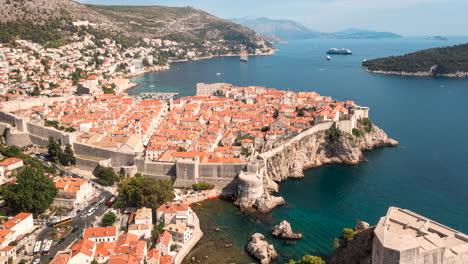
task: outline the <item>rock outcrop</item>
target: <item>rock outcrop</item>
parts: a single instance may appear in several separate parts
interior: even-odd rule
[[[272,244],[271,246],[263,235],[259,233],[254,233],[250,238],[248,243],[246,247],[247,252],[253,257],[258,260],[262,264],[267,264],[271,263],[272,260],[277,258],[278,254],[274,248]]]
[[[310,168],[319,166],[330,163],[338,163],[355,164],[366,160],[362,152],[378,147],[393,146],[397,146],[398,142],[388,137],[384,131],[371,123],[367,127],[366,133],[366,127],[358,126],[360,134],[356,135],[352,135],[344,132],[337,138],[332,140],[325,129],[303,137],[285,146],[274,154],[265,158],[263,156],[257,161],[257,170],[254,169],[249,172],[244,172],[239,175],[239,182],[237,199],[235,203],[243,212],[252,212],[267,213],[277,206],[285,203],[284,199],[280,197],[271,194],[278,193],[279,189],[277,182],[283,181],[289,178],[303,178],[305,170]]]
[[[350,134],[344,133],[337,139],[331,140],[326,131],[321,131],[306,137],[290,145],[274,156],[266,160],[267,173],[270,178],[275,181],[283,181],[289,178],[304,178],[304,170],[330,163],[337,163],[356,164],[365,160],[363,151],[372,149],[378,147],[391,146],[395,146],[399,143],[392,139],[388,138],[387,134],[377,126],[373,125],[372,130],[358,137]]]
[[[278,225],[274,226],[272,233],[272,235],[283,239],[293,239],[295,240],[302,239],[302,234],[298,233],[294,233],[292,230],[290,223],[285,220],[284,220]]]
[[[353,240],[347,242],[343,244],[336,250],[334,255],[328,263],[333,264],[348,264],[352,263],[359,264],[369,264],[372,256],[372,247],[374,232],[375,227],[367,227],[366,229],[360,230],[356,230]]]
[[[269,212],[277,206],[285,203],[284,198],[271,195],[275,192],[278,192],[278,185],[263,174],[263,169],[259,173],[251,172],[242,172],[239,176],[238,197],[235,203],[242,211],[250,213],[260,213],[264,214]]]

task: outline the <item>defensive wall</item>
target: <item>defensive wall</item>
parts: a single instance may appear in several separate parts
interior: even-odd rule
[[[230,163],[199,163],[198,160],[186,160],[174,162],[155,162],[146,160],[139,155],[142,153],[126,153],[93,146],[76,142],[76,134],[59,131],[53,128],[30,122],[13,114],[0,112],[0,130],[5,136],[7,145],[26,146],[32,144],[38,145],[42,147],[46,147],[48,143],[48,138],[52,137],[57,140],[61,139],[62,144],[71,144],[77,157],[77,166],[81,169],[93,171],[99,164],[99,160],[111,160],[111,166],[117,169],[123,166],[131,165],[135,165],[140,173],[147,177],[172,180],[176,186],[190,186],[195,183],[200,182],[207,182],[213,184],[219,188],[230,188],[237,185],[238,175],[247,168],[248,162]],[[341,130],[351,133],[356,124],[356,118],[349,120],[345,120],[334,122],[327,122],[318,124],[281,144],[281,145],[267,152],[258,155],[265,160],[272,157],[295,142],[320,131],[328,129],[334,125]]]
[[[301,140],[305,137],[309,136],[320,131],[326,130],[330,128],[334,125],[341,130],[348,133],[352,133],[352,129],[356,127],[356,118],[349,120],[342,120],[334,122],[326,122],[317,124],[312,127],[279,145],[279,146],[269,151],[263,153],[258,155],[265,160],[274,156],[286,148],[290,146],[294,143]]]
[[[3,111],[14,112],[18,111],[18,110],[30,108],[34,106],[48,106],[52,104],[57,101],[65,101],[74,98],[74,96],[70,95],[71,96],[53,97],[46,97],[42,96],[35,98],[30,98],[26,100],[21,99],[4,102],[1,103],[1,108]]]

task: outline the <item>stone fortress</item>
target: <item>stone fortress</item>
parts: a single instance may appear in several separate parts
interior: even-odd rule
[[[207,182],[213,184],[218,188],[233,191],[237,190],[240,181],[245,184],[246,175],[262,180],[264,174],[268,174],[267,169],[261,170],[267,164],[267,160],[276,155],[292,144],[314,134],[334,126],[347,133],[351,133],[359,118],[367,118],[369,109],[365,107],[358,107],[351,119],[321,122],[274,146],[266,153],[254,153],[250,161],[221,163],[201,163],[197,157],[169,162],[151,161],[144,158],[144,152],[128,152],[112,150],[77,142],[78,132],[67,133],[32,121],[25,117],[18,116],[12,113],[20,109],[35,106],[47,106],[58,100],[66,100],[70,98],[50,98],[34,99],[22,102],[15,101],[2,103],[2,108],[0,112],[0,131],[5,137],[7,145],[27,146],[33,144],[43,147],[47,146],[49,136],[59,140],[64,144],[71,144],[77,157],[76,167],[91,171],[100,166],[112,167],[116,170],[123,170],[129,174],[133,174],[138,171],[147,177],[172,180],[176,186],[189,186],[198,182]],[[211,95],[226,84],[197,84],[197,95]],[[262,192],[254,191],[248,197],[262,196]],[[243,172],[244,177],[237,177]],[[261,182],[261,184],[271,185],[269,183]]]
[[[395,207],[390,207],[387,212],[386,216],[382,217],[374,230],[374,237],[372,249],[372,264],[391,264],[395,263],[404,264],[464,264],[468,263],[468,236],[464,234],[408,210],[402,209]]]

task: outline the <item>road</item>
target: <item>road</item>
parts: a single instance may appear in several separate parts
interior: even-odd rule
[[[106,190],[102,189],[98,189],[98,195],[90,201],[88,206],[84,210],[80,211],[71,223],[65,224],[74,227],[74,230],[64,237],[62,243],[53,242],[49,255],[40,257],[42,263],[53,258],[58,252],[65,249],[75,241],[80,239],[82,237],[84,229],[90,227],[95,221],[101,217],[108,208],[106,205],[107,200],[113,195]],[[45,229],[38,234],[36,241],[53,240],[53,232],[54,228],[50,227],[46,227]],[[89,216],[87,214],[89,210],[97,205],[97,208],[93,214]],[[103,202],[99,205],[96,204],[101,201]],[[36,255],[34,259],[38,258]]]

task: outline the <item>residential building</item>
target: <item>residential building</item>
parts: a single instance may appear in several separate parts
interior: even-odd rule
[[[109,226],[111,227],[106,227],[86,228],[84,231],[83,238],[86,239],[93,241],[97,243],[105,242],[109,242],[113,243],[116,242],[117,238],[117,227],[113,226]]]
[[[56,188],[58,189],[58,193],[53,203],[57,206],[62,206],[66,208],[73,208],[81,205],[85,203],[92,196],[93,192],[93,188],[90,182],[81,179],[69,177],[63,177],[58,179],[55,183]]]

